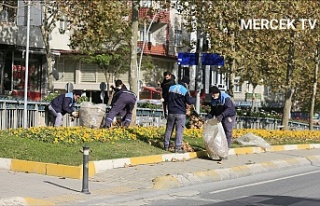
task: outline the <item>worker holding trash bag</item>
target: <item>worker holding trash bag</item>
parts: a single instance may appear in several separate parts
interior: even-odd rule
[[[220,91],[218,87],[214,86],[211,86],[209,90],[211,94],[211,103],[210,101],[211,111],[206,115],[206,120],[210,119],[214,117],[216,118],[218,122],[221,122],[227,139],[228,145],[229,149],[230,148],[232,139],[232,131],[235,123],[236,115],[236,111],[235,106],[231,98],[228,94],[223,91]]]

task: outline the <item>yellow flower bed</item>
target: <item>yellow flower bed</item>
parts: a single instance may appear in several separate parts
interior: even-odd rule
[[[161,139],[164,137],[165,127],[133,127],[126,129],[122,128],[108,129],[93,129],[82,127],[35,127],[26,129],[21,128],[8,130],[9,134],[23,138],[37,139],[41,141],[53,143],[75,143],[99,141],[104,142],[114,141],[122,139],[136,140],[137,139]],[[274,143],[286,143],[293,139],[302,142],[307,141],[320,142],[320,131],[311,131],[307,130],[295,131],[270,130],[256,129],[237,129],[233,131],[233,138],[237,138],[249,132],[250,132]],[[184,129],[184,138],[202,138],[202,129]]]
[[[241,136],[250,132],[265,139],[272,138],[284,138],[303,139],[309,139],[320,140],[320,131],[316,130],[312,131],[308,130],[293,130],[295,131],[287,130],[273,130],[255,129],[236,129],[238,130],[233,130],[233,138],[236,138],[241,137]]]
[[[10,135],[12,135],[23,138],[28,138],[37,139],[41,141],[48,142],[57,143],[61,142],[70,143],[87,142],[98,141],[102,142],[115,141],[121,139],[125,139],[136,140],[138,136],[138,138],[147,138],[145,139],[160,138],[164,133],[166,128],[146,127],[134,127],[126,129],[125,128],[105,129],[94,129],[82,127],[34,127],[26,129],[21,128],[8,130]]]

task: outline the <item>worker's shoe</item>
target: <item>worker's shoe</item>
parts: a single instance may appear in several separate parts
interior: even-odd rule
[[[185,153],[183,149],[182,151],[181,147],[180,149],[175,149],[174,152],[176,153],[180,153],[181,154]]]

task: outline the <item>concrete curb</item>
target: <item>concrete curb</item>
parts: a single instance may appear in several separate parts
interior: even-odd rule
[[[274,161],[236,167],[206,171],[201,171],[193,173],[187,173],[179,175],[173,175],[156,177],[154,180],[154,188],[160,190],[184,186],[202,182],[226,180],[265,172],[307,165],[320,165],[320,155],[318,156],[309,156],[302,158],[294,158],[283,160]],[[181,154],[172,153],[168,154],[141,157],[125,158],[109,160],[93,161],[89,162],[89,177],[93,176],[98,173],[104,172],[110,169],[125,167],[143,164],[149,164],[170,161],[188,160],[194,158],[207,156],[206,150],[200,152],[196,152]],[[82,165],[78,166],[71,166],[46,163],[20,160],[4,158],[0,158],[0,169],[12,171],[36,173],[47,175],[73,178],[77,179],[82,178]],[[237,155],[259,153],[263,153],[269,151],[281,151],[288,150],[309,149],[320,148],[320,144],[305,144],[301,145],[293,145],[273,146],[267,149],[263,149],[259,147],[248,147],[229,149],[229,155]],[[38,206],[43,205],[50,206],[54,206],[55,204],[51,202],[27,197],[13,197],[11,198],[4,198],[0,199],[0,206],[12,205],[15,206]]]
[[[20,197],[13,197],[9,198],[0,198],[0,206],[9,206],[7,205],[14,206],[49,206],[54,206],[55,204],[51,202],[46,201],[38,199],[31,198],[25,197],[26,198]]]
[[[198,152],[193,152],[181,154],[176,154],[174,153],[158,155],[141,157],[126,158],[109,160],[93,161],[95,169],[95,173],[102,173],[106,171],[106,170],[125,167],[143,164],[148,164],[164,162],[176,161],[180,161],[187,160],[199,157],[204,157],[208,156],[207,151],[202,151]],[[229,155],[238,155],[249,154],[269,152],[280,151],[296,150],[303,149],[311,149],[320,148],[320,144],[300,144],[298,145],[282,145],[272,146],[269,148],[264,149],[260,147],[246,147],[230,149],[229,151]]]
[[[212,182],[237,178],[266,172],[275,171],[308,165],[320,165],[320,155],[311,156],[294,158],[286,159],[282,160],[270,161],[257,164],[246,165],[228,168],[204,171],[201,171],[193,173],[186,173],[179,175],[175,175],[161,176],[154,179],[154,188],[159,190],[168,189],[186,186],[204,182]]]
[[[144,164],[151,164],[163,162],[178,161],[182,161],[191,159],[199,157],[204,157],[208,156],[206,151],[201,151],[199,152],[193,152],[181,154],[176,154],[174,153],[158,155],[140,157],[124,158],[107,160],[93,161],[89,161],[89,177],[92,177],[96,174],[106,172],[107,170],[132,166]],[[0,169],[3,169],[11,171],[22,172],[34,173],[53,176],[64,177],[78,179],[82,179],[82,165],[78,166],[72,166],[49,163],[38,162],[22,160],[4,158],[0,158]],[[246,147],[230,149],[229,151],[229,155],[238,155],[260,153],[268,152],[304,149],[311,149],[320,148],[320,144],[301,144],[299,145],[283,145],[271,146],[270,148],[264,149],[260,147]]]

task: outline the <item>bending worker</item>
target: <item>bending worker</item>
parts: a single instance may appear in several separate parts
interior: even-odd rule
[[[222,91],[220,91],[218,87],[214,86],[213,85],[210,89],[211,97],[212,95],[210,104],[211,106],[211,111],[207,114],[206,119],[210,119],[214,117],[215,116],[218,122],[221,122],[225,132],[228,144],[229,149],[231,145],[232,135],[232,131],[235,124],[236,115],[236,111],[235,106],[230,96],[226,93]]]
[[[75,92],[64,93],[66,94],[61,94],[56,97],[52,100],[48,106],[48,109],[51,114],[55,117],[55,121],[54,126],[57,127],[62,125],[62,119],[65,114],[69,114],[73,117],[78,117],[78,113],[74,111],[74,105],[78,98],[80,97],[81,93],[80,91],[73,91]]]
[[[137,98],[135,94],[131,91],[128,90],[121,80],[116,80],[115,83],[115,93],[112,99],[111,105],[111,109],[108,114],[106,118],[105,125],[106,128],[110,128],[112,124],[113,120],[115,116],[120,115],[121,117],[122,125],[126,127],[130,126],[132,116],[132,112],[134,108]]]

